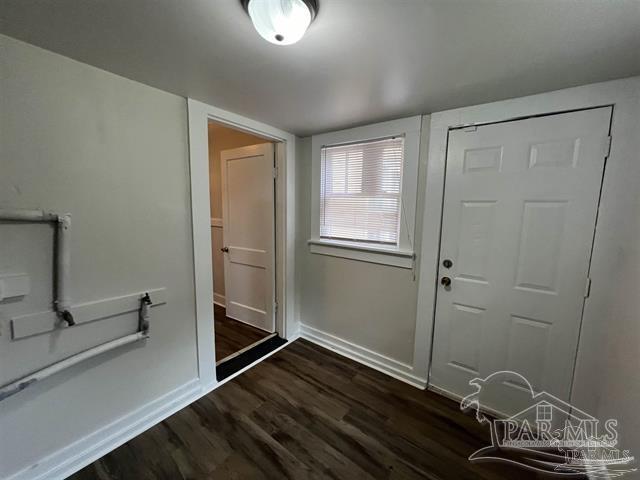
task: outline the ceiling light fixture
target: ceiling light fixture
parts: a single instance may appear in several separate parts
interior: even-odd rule
[[[257,32],[266,40],[277,45],[290,45],[300,40],[315,17],[318,10],[318,0],[241,0],[243,6],[249,15]]]

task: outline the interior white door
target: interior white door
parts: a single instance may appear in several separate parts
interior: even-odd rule
[[[476,377],[484,378],[498,371],[514,371],[524,376],[536,392],[545,391],[565,401],[569,399],[584,301],[588,284],[589,265],[605,159],[608,152],[611,107],[606,107],[449,131],[437,299],[430,385],[458,396],[465,396],[476,391],[468,382]],[[524,382],[507,375],[494,390],[483,396],[483,406],[505,414],[518,413],[530,397]]]
[[[246,323],[269,332],[275,332],[274,305],[274,260],[275,256],[274,227],[274,146],[270,143],[221,151],[223,215],[223,229],[225,260],[225,283],[227,316]]]

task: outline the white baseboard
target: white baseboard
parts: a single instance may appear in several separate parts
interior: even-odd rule
[[[194,379],[130,413],[110,424],[65,447],[40,461],[36,464],[12,475],[6,480],[45,480],[64,479],[81,469],[155,425],[199,398],[206,392],[201,387],[198,379]]]
[[[371,350],[314,328],[307,325],[301,324],[300,329],[300,337],[333,351],[411,385],[421,389],[425,389],[427,384],[427,380],[413,374],[413,368],[411,365],[401,362],[380,354]]]
[[[202,397],[243,373],[289,345],[290,341],[265,355],[222,381],[209,384],[204,384],[197,378],[190,381],[168,393],[142,406],[125,416],[44,458],[34,465],[12,475],[4,480],[51,480],[64,479],[88,465]]]
[[[315,343],[416,387],[425,388],[426,380],[413,375],[411,366],[359,346],[308,326],[300,324],[300,330],[291,335],[287,343],[221,382],[209,385],[202,385],[199,379],[194,379],[166,394],[142,406],[125,416],[44,458],[33,465],[10,476],[5,480],[49,480],[64,479],[110,452],[208,393],[246,371],[293,342],[299,337]]]
[[[222,307],[226,308],[226,298],[225,296],[214,292],[214,304],[218,305]]]

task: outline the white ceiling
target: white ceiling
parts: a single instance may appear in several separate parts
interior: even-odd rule
[[[300,43],[287,47],[271,45],[259,37],[237,0],[0,0],[0,31],[8,35],[176,94],[192,97],[302,135],[386,119],[497,100],[593,82],[640,74],[640,0],[320,0],[320,13]]]

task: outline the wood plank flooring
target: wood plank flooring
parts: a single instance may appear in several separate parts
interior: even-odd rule
[[[71,480],[244,479],[451,479],[519,479],[542,478],[522,469],[495,464],[471,464],[466,457],[489,442],[488,428],[478,425],[474,416],[461,413],[457,403],[430,392],[422,391],[303,340],[298,340],[276,354],[75,474]]]
[[[226,308],[214,305],[215,330],[216,362],[244,348],[269,335],[269,333],[238,321],[232,319],[226,316]]]

